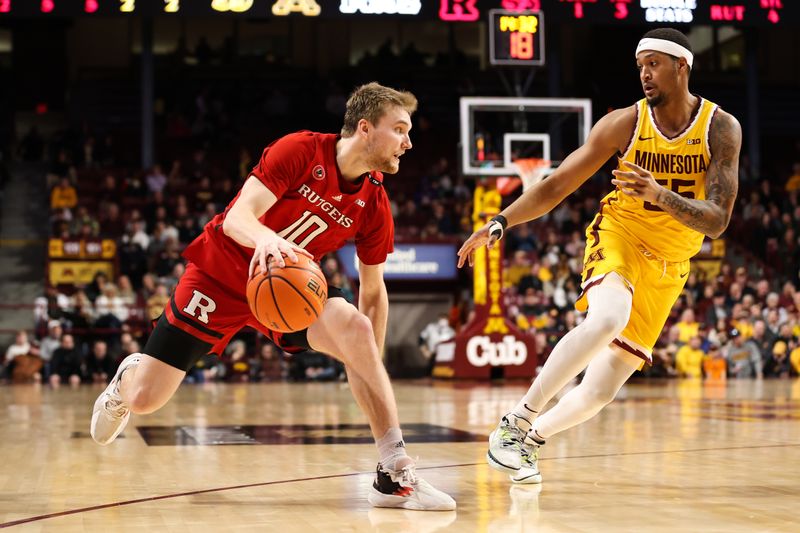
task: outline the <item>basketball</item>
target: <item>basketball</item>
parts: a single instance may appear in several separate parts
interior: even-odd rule
[[[302,330],[310,326],[320,315],[327,297],[328,286],[320,267],[311,259],[298,253],[298,260],[295,264],[289,257],[284,257],[286,265],[282,269],[275,261],[270,261],[266,272],[258,272],[247,282],[247,298],[252,313],[260,323],[272,330],[280,332],[292,332]]]

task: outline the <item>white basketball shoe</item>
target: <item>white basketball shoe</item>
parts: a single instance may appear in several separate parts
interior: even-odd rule
[[[115,375],[106,388],[99,396],[94,404],[90,432],[95,442],[101,445],[106,445],[112,442],[124,429],[130,417],[130,410],[124,402],[119,392],[120,379],[124,371],[133,366],[137,365],[141,360],[141,354],[137,353],[128,356],[121,363]]]
[[[518,418],[511,413],[502,418],[500,423],[490,435],[489,440],[489,448],[486,456],[488,464],[495,469],[505,473],[514,475],[521,469],[522,453],[522,444],[527,432],[518,426]]]
[[[528,438],[523,441],[521,448],[521,467],[516,473],[509,476],[512,482],[518,484],[540,484],[542,481],[542,477],[538,467],[538,455],[541,444],[537,443]]]
[[[386,470],[379,462],[377,469],[376,477],[368,496],[369,503],[375,507],[384,507],[426,511],[447,511],[456,509],[456,503],[454,499],[445,493],[435,488],[424,480],[418,477],[413,464],[407,466],[397,471]]]

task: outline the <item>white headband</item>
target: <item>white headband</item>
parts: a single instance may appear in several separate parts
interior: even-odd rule
[[[644,50],[651,50],[660,52],[677,57],[684,57],[686,60],[690,68],[692,68],[693,62],[693,54],[686,48],[679,44],[669,40],[653,38],[644,38],[640,40],[636,50],[637,57],[639,53]]]

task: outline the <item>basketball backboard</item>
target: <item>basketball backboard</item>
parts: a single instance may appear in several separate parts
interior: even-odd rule
[[[519,158],[538,158],[552,161],[553,166],[557,166],[562,158],[585,142],[592,125],[592,112],[591,101],[587,99],[499,97],[465,97],[460,99],[460,121],[462,172],[467,175],[500,176],[517,175],[512,161]]]

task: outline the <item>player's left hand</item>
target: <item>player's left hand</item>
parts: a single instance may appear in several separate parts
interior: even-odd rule
[[[664,187],[657,183],[651,172],[629,161],[622,161],[623,164],[632,169],[631,171],[613,170],[611,173],[619,179],[612,179],[612,183],[620,188],[622,192],[631,196],[636,197],[655,204],[661,191]]]
[[[474,254],[477,249],[485,245],[491,249],[497,240],[497,236],[489,234],[489,223],[488,223],[472,234],[465,242],[459,250],[457,254],[459,258],[458,261],[458,268],[461,268],[465,263],[468,260],[470,266],[474,266]]]

